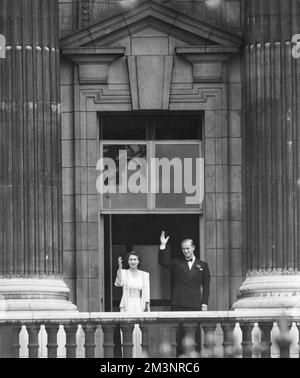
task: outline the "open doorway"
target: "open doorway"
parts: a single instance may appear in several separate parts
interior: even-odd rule
[[[119,311],[118,307],[122,292],[122,288],[116,288],[113,284],[115,279],[117,268],[117,260],[118,256],[122,256],[134,249],[142,253],[143,259],[140,269],[150,272],[150,287],[151,309],[153,311],[170,310],[172,286],[172,277],[170,277],[168,269],[159,266],[157,259],[160,235],[163,229],[170,238],[167,253],[169,253],[171,258],[181,257],[182,254],[180,246],[181,241],[185,238],[192,238],[196,246],[200,246],[199,233],[199,215],[192,214],[160,215],[148,215],[108,215],[104,216],[105,253],[105,311]],[[199,248],[196,248],[196,256],[199,257]]]

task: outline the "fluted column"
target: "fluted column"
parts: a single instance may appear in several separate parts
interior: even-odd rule
[[[62,198],[60,105],[58,32],[58,0],[0,0],[0,33],[6,37],[6,59],[0,59],[0,102],[1,106],[0,131],[0,297],[6,310],[54,310],[75,308],[67,300],[69,290],[63,282],[62,277],[63,266],[62,255]]]
[[[292,55],[293,44],[291,42],[294,35],[300,32],[300,3],[296,0],[242,0],[245,45],[243,55],[244,67],[243,106],[244,114],[244,255],[247,277],[240,290],[240,299],[233,308],[300,307],[300,284],[299,261],[300,235],[300,101],[300,59],[294,59]]]

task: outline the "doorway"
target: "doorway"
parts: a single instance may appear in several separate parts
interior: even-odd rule
[[[181,241],[185,238],[192,238],[196,246],[196,257],[199,257],[200,244],[199,231],[199,215],[195,214],[174,214],[170,215],[162,214],[158,215],[145,214],[141,215],[104,215],[105,255],[105,311],[119,311],[119,304],[123,290],[114,286],[114,282],[117,270],[117,260],[118,256],[123,257],[134,248],[143,254],[143,260],[139,269],[149,272],[150,276],[150,289],[151,311],[161,311],[170,309],[172,286],[172,279],[167,268],[159,266],[157,259],[161,230],[165,231],[166,235],[170,236],[166,253],[172,258],[177,258],[182,256],[180,245]]]

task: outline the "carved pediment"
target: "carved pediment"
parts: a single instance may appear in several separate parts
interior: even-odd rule
[[[97,47],[120,46],[119,42],[129,37],[133,37],[148,38],[157,36],[159,32],[161,36],[170,37],[177,41],[176,47],[188,45],[193,46],[202,45],[214,45],[229,46],[239,48],[241,41],[241,37],[224,30],[191,17],[150,0],[128,11],[97,23],[84,29],[75,32],[61,40],[61,48],[82,47]]]
[[[233,54],[238,52],[242,38],[219,28],[164,6],[154,1],[150,0],[128,11],[97,23],[74,33],[62,39],[61,44],[62,53],[72,59],[79,68],[79,80],[80,84],[98,83],[109,84],[109,67],[114,60],[123,57],[122,61],[126,66],[128,83],[130,87],[133,109],[167,109],[169,105],[169,99],[172,82],[172,77],[176,59],[184,58],[188,70],[191,70],[191,82],[221,82],[223,78],[223,63]]]

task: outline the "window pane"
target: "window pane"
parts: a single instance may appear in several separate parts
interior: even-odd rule
[[[147,170],[147,145],[142,145],[133,144],[129,145],[103,145],[103,157],[110,159],[110,165],[105,167],[106,175],[103,180],[105,188],[103,196],[103,209],[136,209],[147,208],[147,191],[148,187]]]
[[[170,116],[166,116],[158,117],[155,120],[155,140],[201,140],[201,136],[202,131],[201,124],[201,116],[191,116],[175,115]]]
[[[199,144],[157,144],[155,157],[159,160],[160,164],[156,166],[156,196],[156,208],[200,208],[203,198],[203,191],[204,167],[203,160],[199,158]]]
[[[146,117],[134,116],[130,117],[120,115],[122,116],[106,116],[102,117],[102,138],[105,140],[146,140],[146,130],[147,119]]]

